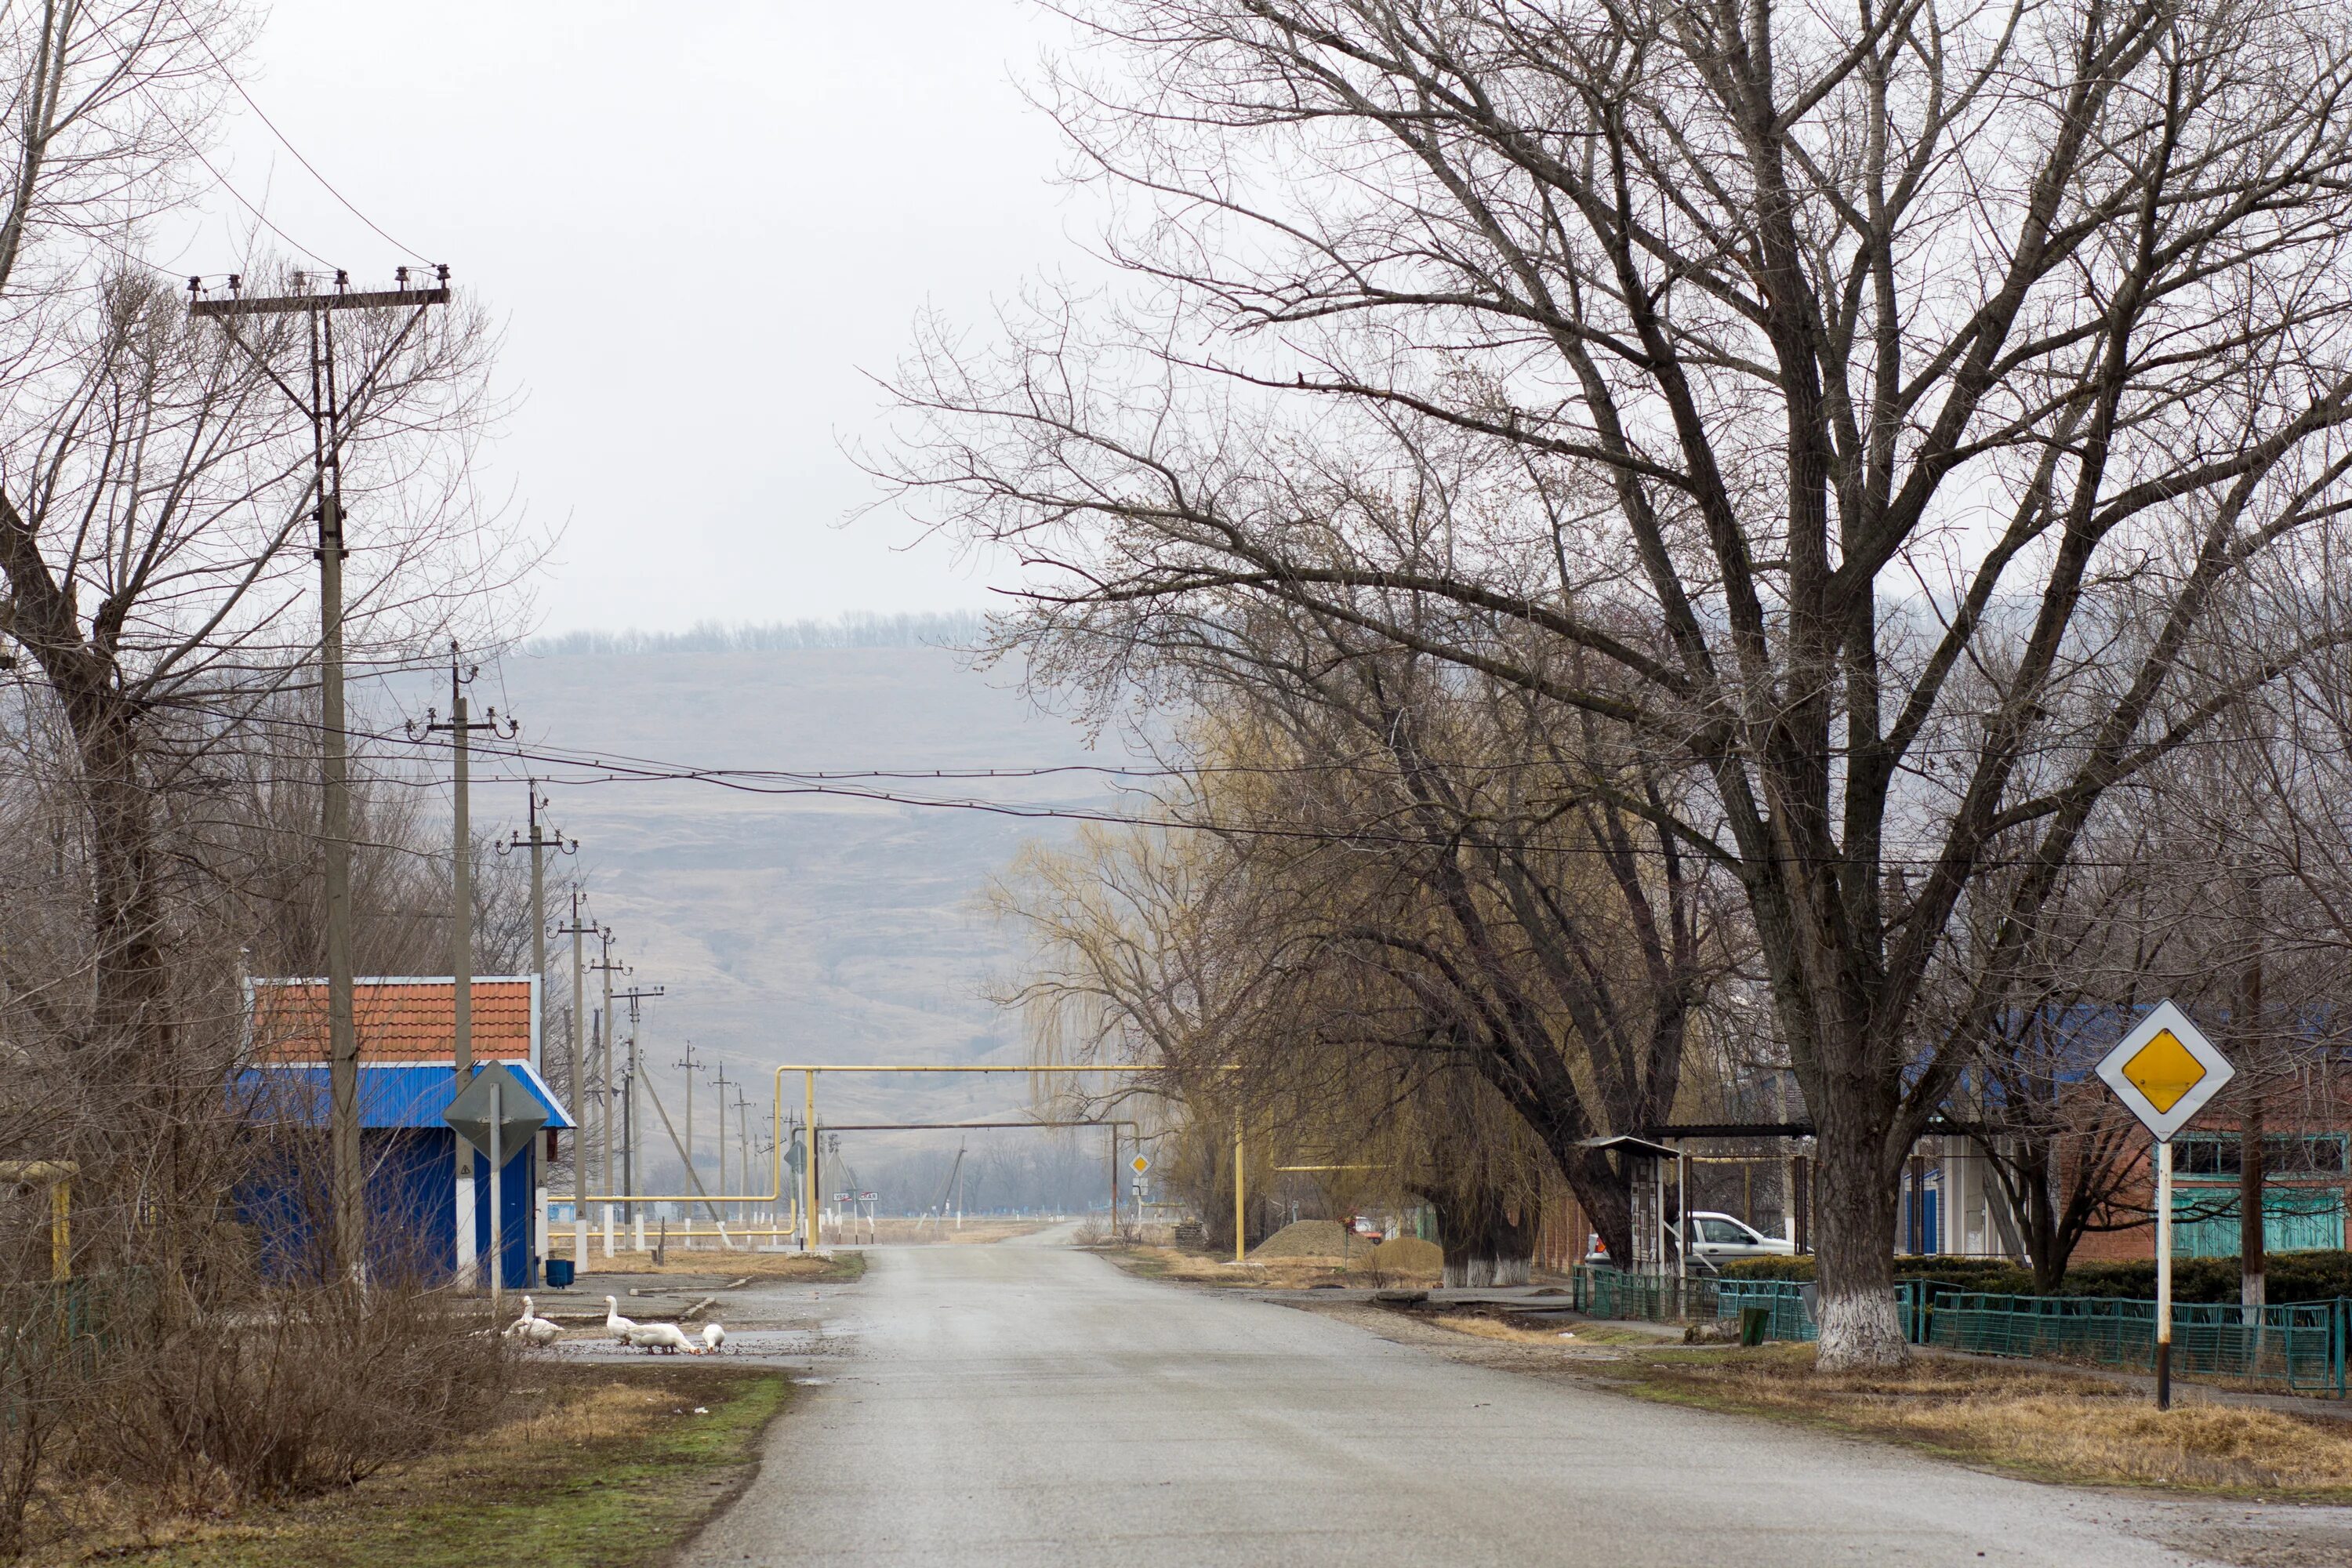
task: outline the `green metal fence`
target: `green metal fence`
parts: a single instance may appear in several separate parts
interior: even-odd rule
[[[1774,1340],[1810,1342],[1818,1339],[1818,1328],[1805,1306],[1801,1286],[1791,1281],[1727,1279],[1716,1281],[1717,1316],[1737,1321],[1745,1308],[1763,1308],[1769,1312],[1765,1337]]]
[[[1680,1279],[1673,1276],[1628,1273],[1607,1268],[1580,1267],[1573,1272],[1571,1296],[1574,1310],[1600,1319],[1671,1322],[1719,1316],[1717,1292],[1725,1283],[1710,1279]]]
[[[2037,1297],[1973,1291],[1938,1281],[1901,1281],[1895,1291],[1906,1338],[1914,1343],[1985,1354],[2052,1359],[2143,1371],[2154,1366],[2155,1302],[2130,1299]],[[2232,1304],[2174,1303],[2172,1363],[2176,1375],[2236,1380],[2284,1391],[2345,1397],[2352,1394],[2352,1298],[2263,1307],[2250,1321],[2245,1309]],[[1796,1282],[1735,1279],[1675,1279],[1585,1267],[1575,1271],[1572,1296],[1577,1309],[1595,1318],[1672,1321],[1709,1319],[1738,1320],[1745,1307],[1767,1310],[1767,1338],[1807,1342],[1818,1339],[1818,1328],[1806,1306],[1805,1287]]]
[[[2246,1309],[2232,1304],[2175,1303],[2172,1310],[2172,1365],[2176,1374],[2239,1380],[2301,1393],[2346,1395],[2346,1341],[2352,1325],[2347,1299],[2263,1307],[2250,1319]],[[1934,1299],[1927,1342],[1951,1349],[1999,1355],[2032,1356],[2146,1371],[2153,1368],[2157,1308],[2153,1301],[2106,1298],[2054,1298],[1945,1291]]]

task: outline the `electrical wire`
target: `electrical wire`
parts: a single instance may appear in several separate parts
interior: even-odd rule
[[[222,59],[200,29],[191,23],[176,0],[171,0],[173,10],[229,85],[275,138],[334,199],[372,231],[414,260],[429,263],[430,259],[422,252],[399,241],[352,202],[301,152],[268,114]]]

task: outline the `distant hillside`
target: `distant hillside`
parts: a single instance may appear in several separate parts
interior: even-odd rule
[[[797,651],[819,648],[972,647],[985,635],[985,618],[975,613],[896,614],[850,613],[835,618],[728,626],[715,621],[702,622],[681,633],[579,630],[536,638],[524,651],[534,657],[558,657],[580,654],[650,654]]]
[[[581,840],[599,918],[614,927],[634,983],[670,988],[646,1014],[646,1057],[674,1118],[683,1110],[677,1063],[685,1041],[748,1079],[764,1107],[771,1080],[760,1069],[783,1061],[956,1062],[1023,1059],[1020,1026],[981,994],[1017,960],[1013,941],[974,907],[982,888],[1028,838],[1064,837],[1067,825],[824,796],[748,795],[702,782],[555,784],[551,821]],[[578,633],[483,671],[477,698],[520,719],[526,738],[562,747],[701,766],[797,770],[1029,768],[1097,761],[1070,723],[1037,712],[1002,673],[974,674],[964,654],[920,643],[936,632],[976,639],[978,623],[951,617],[870,617],[804,634],[789,627],[718,629],[671,637]],[[843,1077],[820,1083],[827,1121],[969,1118],[1022,1105],[1027,1079]],[[1084,773],[991,784],[998,798],[1063,805],[1114,805],[1097,775]],[[520,784],[478,784],[477,823],[520,816]],[[879,1139],[857,1163],[869,1184],[897,1159]],[[419,686],[415,709],[437,695]]]

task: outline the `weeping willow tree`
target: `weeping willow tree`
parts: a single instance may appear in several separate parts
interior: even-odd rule
[[[1069,853],[1030,852],[1001,891],[1002,905],[1039,938],[1036,965],[1009,996],[1028,1007],[1040,1049],[1054,1058],[1155,1063],[1151,1089],[1224,1128],[1258,1126],[1279,1147],[1356,1155],[1293,1163],[1373,1164],[1449,1215],[1465,1272],[1523,1271],[1539,1169],[1556,1171],[1615,1247],[1631,1241],[1626,1173],[1590,1142],[1666,1119],[1682,1089],[1687,1042],[1731,956],[1704,876],[1679,877],[1635,849],[1595,770],[1615,770],[1615,787],[1664,788],[1580,730],[1552,732],[1507,696],[1428,659],[1349,646],[1328,626],[1262,626],[1246,650],[1232,640],[1192,652],[1192,675],[1219,679],[1215,702],[1194,710],[1160,825],[1126,833],[1093,830]],[[1263,679],[1274,666],[1317,670],[1312,683]]]

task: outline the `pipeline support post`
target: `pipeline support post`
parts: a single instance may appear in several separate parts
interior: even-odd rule
[[[1238,1110],[1235,1115],[1234,1151],[1234,1263],[1245,1262],[1245,1178],[1244,1162],[1244,1144],[1242,1121]]]
[[[815,1072],[813,1068],[804,1073],[804,1115],[803,1126],[803,1252],[814,1251],[821,1243],[816,1226],[817,1178],[817,1146],[814,1116]]]

